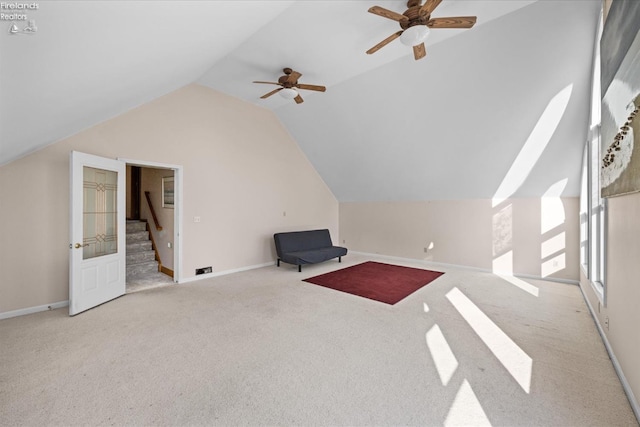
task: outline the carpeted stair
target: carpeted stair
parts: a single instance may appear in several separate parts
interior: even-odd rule
[[[151,273],[158,272],[158,263],[155,259],[155,253],[147,229],[147,224],[145,221],[133,220],[127,220],[126,229],[127,254],[126,257],[126,272],[127,280],[141,277]]]

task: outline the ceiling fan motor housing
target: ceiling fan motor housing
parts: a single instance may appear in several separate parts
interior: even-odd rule
[[[297,78],[296,81],[290,81],[290,76],[293,72],[292,68],[287,68],[282,69],[285,74],[286,75],[282,76],[278,79],[278,83],[279,83],[285,88],[292,88],[296,86],[297,84]]]
[[[405,30],[410,27],[417,25],[427,25],[431,15],[426,15],[422,16],[419,12],[421,7],[418,1],[416,5],[410,7],[411,1],[408,4],[409,9],[408,9],[402,14],[409,19],[398,22],[403,30]]]

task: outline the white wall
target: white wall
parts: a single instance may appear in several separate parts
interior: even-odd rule
[[[76,150],[111,158],[119,157],[184,166],[184,188],[183,269],[185,278],[193,276],[197,267],[211,266],[218,272],[267,263],[275,260],[272,234],[278,231],[318,227],[329,228],[335,239],[338,235],[338,202],[273,113],[199,85],[190,85],[6,165],[0,167],[0,198],[4,207],[0,227],[0,235],[6,244],[0,246],[0,270],[3,276],[0,291],[0,313],[68,300],[69,202],[69,152]],[[202,218],[200,223],[193,223],[194,216]]]
[[[579,254],[578,198],[529,198],[525,199],[508,199],[494,206],[492,200],[484,199],[407,202],[352,202],[340,204],[340,239],[350,250],[388,255],[478,268],[492,271],[578,281]]]

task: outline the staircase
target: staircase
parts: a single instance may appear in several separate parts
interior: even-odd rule
[[[149,275],[149,273],[158,273],[158,263],[155,258],[155,252],[150,239],[146,221],[132,220],[127,220],[126,227],[126,277],[128,282]]]

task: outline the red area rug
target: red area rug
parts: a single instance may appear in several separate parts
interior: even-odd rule
[[[367,298],[392,305],[398,302],[442,275],[445,273],[369,261],[364,263],[306,279],[304,281],[321,286]]]

